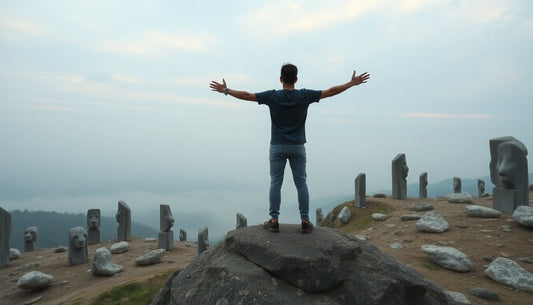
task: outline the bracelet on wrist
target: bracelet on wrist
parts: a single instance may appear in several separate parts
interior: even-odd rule
[[[227,88],[225,88],[223,92],[227,97],[228,91],[230,89]]]

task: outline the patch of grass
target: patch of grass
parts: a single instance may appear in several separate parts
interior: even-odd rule
[[[422,266],[428,269],[433,271],[437,271],[440,270],[440,267],[436,265],[432,264],[427,264]]]
[[[395,209],[395,208],[377,200],[367,198],[366,202],[367,208],[359,208],[354,205],[354,201],[348,201],[341,204],[336,207],[323,219],[322,224],[323,226],[327,226],[341,230],[350,233],[368,228],[371,226],[374,221],[372,218],[372,213],[381,213],[386,215],[392,213]],[[349,208],[352,214],[350,222],[346,224],[342,224],[338,219],[338,215],[345,206]]]
[[[151,304],[153,299],[160,289],[172,274],[173,270],[162,274],[151,278],[141,282],[128,283],[115,287],[100,294],[91,304],[94,305],[134,305]]]

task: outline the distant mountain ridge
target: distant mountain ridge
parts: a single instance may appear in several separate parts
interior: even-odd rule
[[[86,228],[86,214],[63,213],[44,211],[26,211],[15,210],[10,212],[12,220],[10,248],[16,248],[22,251],[24,250],[24,240],[23,236],[24,232],[27,227],[34,226],[38,228],[37,248],[54,248],[61,245],[68,246],[68,238],[69,230],[74,227],[79,226]],[[113,217],[102,216],[100,225],[101,239],[103,241],[117,238],[117,228],[118,224]],[[148,226],[136,222],[132,222],[132,236],[141,237],[158,237],[158,231]]]

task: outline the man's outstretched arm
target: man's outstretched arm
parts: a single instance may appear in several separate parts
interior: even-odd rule
[[[257,102],[257,100],[255,95],[256,94],[245,91],[240,91],[227,88],[227,87],[226,83],[224,78],[222,84],[215,81],[210,82],[210,86],[211,90],[226,94],[242,100],[252,101]]]
[[[363,83],[366,83],[370,76],[367,72],[357,76],[355,71],[354,70],[351,80],[345,84],[332,87],[326,90],[323,90],[320,98],[322,99],[336,95],[343,92],[348,89],[354,86],[356,86]]]

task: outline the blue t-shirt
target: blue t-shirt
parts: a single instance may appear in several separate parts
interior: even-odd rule
[[[308,106],[312,103],[319,102],[321,94],[320,90],[296,89],[291,90],[271,90],[258,93],[255,94],[258,104],[264,104],[269,106],[271,119],[271,145],[282,144],[287,144],[296,145],[306,143],[305,130],[305,125]]]

